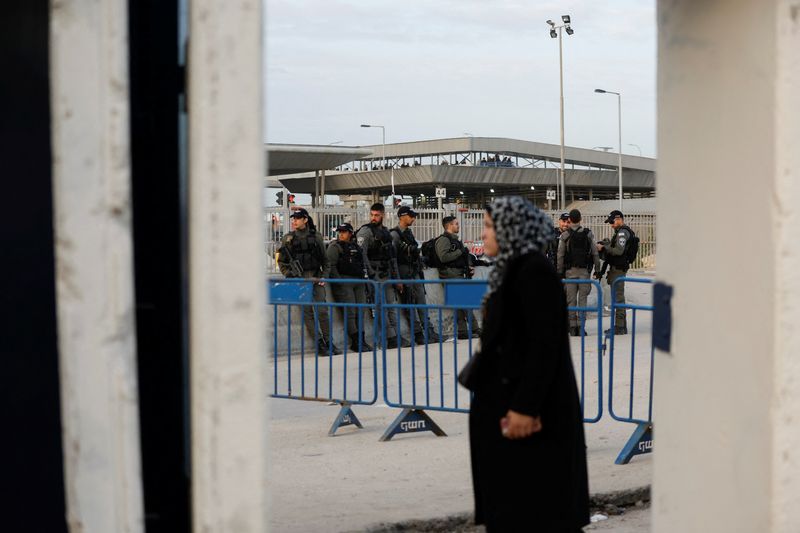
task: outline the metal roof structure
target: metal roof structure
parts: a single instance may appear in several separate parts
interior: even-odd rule
[[[303,173],[332,169],[355,160],[372,155],[372,149],[362,147],[319,145],[274,144],[269,143],[264,145],[267,156],[268,169],[267,176],[274,176]]]
[[[560,145],[506,138],[486,137],[460,137],[454,138],[385,144],[387,160],[464,153],[483,153],[532,158],[541,161],[560,162]],[[566,146],[565,151],[565,164],[612,169],[617,169],[618,153]],[[655,172],[655,159],[623,154],[623,169],[641,170]],[[372,151],[373,155],[369,160],[381,160],[383,147],[381,144],[362,147]]]
[[[360,150],[368,153],[343,162],[334,170],[326,170],[324,190],[328,194],[356,195],[370,193],[381,195],[390,195],[392,172],[397,195],[432,195],[436,187],[446,187],[449,196],[490,194],[490,190],[519,193],[524,191],[536,197],[557,186],[560,160],[560,145],[504,138],[476,137],[455,138],[387,144],[384,148],[387,160],[383,161],[383,145],[341,148],[345,152],[336,155],[342,161]],[[574,197],[614,198],[618,185],[618,154],[567,146],[565,150],[565,185]],[[623,187],[626,194],[649,195],[655,190],[655,158],[623,155]],[[273,178],[293,192],[314,194],[320,185],[318,173],[305,172]],[[296,147],[294,156],[307,158],[306,167],[313,166],[310,157],[314,150],[333,151],[333,147]],[[313,170],[332,169],[334,161],[331,157],[324,161],[325,165]],[[275,145],[268,145],[271,158]],[[302,166],[282,164],[283,168]]]
[[[416,194],[422,191],[432,192],[435,185],[456,187],[462,190],[485,189],[492,187],[500,189],[518,189],[531,186],[543,188],[556,186],[558,175],[558,168],[519,168],[448,165],[423,165],[414,167],[394,168],[395,187],[398,194]],[[391,176],[391,170],[332,172],[326,174],[326,190],[328,194],[358,194],[376,190],[381,194],[389,194]],[[616,190],[619,176],[615,170],[565,169],[565,184],[567,188],[604,189]],[[638,170],[623,170],[623,185],[625,190],[650,191],[655,188],[655,176],[653,172]],[[297,193],[313,193],[315,189],[315,176],[306,174],[280,177],[279,181],[290,190]]]

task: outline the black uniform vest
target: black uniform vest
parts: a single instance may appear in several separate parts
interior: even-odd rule
[[[397,258],[398,264],[416,267],[419,263],[420,256],[420,252],[418,244],[411,231],[407,228],[406,230],[402,230],[398,227],[396,227],[391,231],[397,232],[400,238],[400,241],[397,252]]]
[[[323,265],[322,252],[316,238],[316,232],[309,231],[305,237],[298,237],[296,232],[288,244],[292,259],[299,261],[304,271],[317,271]]]
[[[609,265],[621,269],[626,269],[629,267],[625,252],[618,256],[613,256],[607,253],[606,259]],[[630,237],[634,234],[628,226],[624,225],[615,231],[610,243],[612,247],[616,246],[619,232],[624,229],[628,231]],[[625,244],[626,250],[630,243],[629,239]]]
[[[341,241],[337,240],[335,244],[339,247],[340,251],[339,258],[336,266],[339,274],[345,277],[359,278],[364,277],[364,271],[363,256],[361,248],[355,243],[347,241]]]
[[[388,269],[388,263],[391,258],[391,254],[390,249],[392,241],[390,233],[386,227],[377,225],[370,223],[361,227],[369,227],[373,234],[374,239],[367,248],[367,256],[370,261],[385,263]]]

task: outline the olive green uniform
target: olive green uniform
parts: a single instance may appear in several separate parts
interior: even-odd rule
[[[395,251],[389,230],[381,224],[370,223],[363,226],[356,232],[356,242],[362,248],[374,278],[378,282],[390,279],[399,279],[398,265],[396,260]],[[390,346],[398,341],[397,336],[397,317],[395,312],[387,312],[386,337]],[[398,303],[395,288],[388,284],[383,286],[383,302],[390,305]],[[410,346],[410,342],[400,340],[401,344]]]
[[[467,279],[471,278],[470,254],[464,245],[455,235],[445,232],[435,242],[435,252],[442,266],[438,268],[439,279]],[[468,324],[469,319],[472,335],[480,335],[480,328],[471,310],[459,309],[456,312],[454,329],[456,329],[459,338],[465,338],[469,335]]]
[[[632,236],[632,231],[625,225],[616,230],[609,244],[604,249],[605,257],[609,264],[609,268],[606,277],[608,285],[613,287],[613,295],[614,301],[618,304],[625,304],[624,282],[617,283],[616,286],[613,285],[614,281],[621,277],[625,276],[629,268],[625,255],[626,248]],[[621,329],[627,331],[626,314],[626,309],[617,307],[615,314],[615,321],[614,326],[617,331]]]
[[[422,266],[419,246],[410,228],[402,229],[397,226],[391,230],[391,234],[396,253],[399,273],[401,279],[417,280],[421,278]],[[418,345],[423,340],[427,326],[429,340],[439,341],[439,337],[432,331],[426,308],[413,308],[408,310],[408,319]],[[426,305],[426,298],[424,285],[420,283],[404,285],[402,301],[406,304]]]
[[[292,272],[291,263],[292,259],[299,261],[303,279],[320,278],[328,268],[323,239],[316,231],[312,232],[307,228],[289,232],[282,238],[278,263],[281,273],[288,278],[298,277]],[[330,343],[330,326],[327,306],[316,306],[304,305],[303,310],[304,323],[308,332],[315,340],[319,339],[324,343]],[[325,288],[316,283],[312,283],[312,298],[314,302],[326,302]],[[317,315],[321,337],[315,325],[314,315]]]
[[[565,231],[560,234],[557,255],[557,272],[566,279],[590,279],[593,267],[596,273],[600,271],[601,265],[593,233],[586,227],[590,256],[589,265],[585,267],[574,266],[567,268],[568,241],[572,234],[570,231]],[[566,283],[565,288],[568,307],[586,307],[588,297],[591,292],[592,285],[587,283]],[[580,327],[579,315],[583,315],[586,312],[568,311],[570,329]],[[577,231],[584,229],[580,224],[570,224],[570,230]]]
[[[365,279],[369,277],[369,269],[365,264],[363,250],[354,242],[337,240],[331,242],[327,249],[326,254],[328,269],[324,277],[332,279]],[[339,303],[366,304],[366,288],[364,283],[331,283],[331,290],[335,302]],[[346,318],[347,336],[356,343],[363,334],[363,327],[365,323],[364,308],[349,308],[345,307],[341,309]]]

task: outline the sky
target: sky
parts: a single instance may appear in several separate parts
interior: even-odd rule
[[[565,118],[565,145],[588,148],[618,145],[617,97],[593,93],[596,87],[622,93],[622,152],[637,155],[655,156],[656,0],[575,1],[465,0],[264,0],[266,9],[266,112],[265,121],[266,141],[276,143],[367,145],[381,143],[381,130],[359,128],[363,122],[386,126],[387,143],[464,136],[504,137],[559,144],[559,116],[558,39],[549,38],[547,20],[560,21],[563,13],[571,16],[574,35],[563,35]]]

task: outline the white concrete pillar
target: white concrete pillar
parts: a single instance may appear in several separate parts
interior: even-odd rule
[[[773,253],[776,259],[775,272],[775,361],[773,369],[774,388],[772,394],[773,406],[772,495],[772,516],[773,532],[782,533],[797,531],[800,526],[800,433],[796,419],[800,413],[800,242],[795,228],[800,227],[800,2],[787,0],[776,1],[776,26],[775,35],[777,39],[775,87],[775,207],[773,221],[777,236]]]
[[[266,463],[267,393],[265,325],[264,314],[266,303],[260,197],[261,177],[265,175],[262,128],[262,2],[234,0],[192,0],[190,7],[189,107],[190,341],[193,502],[193,528],[199,532],[261,532],[267,530]]]
[[[144,530],[137,383],[130,180],[128,41],[128,6],[126,0],[76,0],[52,3],[50,34],[53,172],[56,248],[58,325],[67,520],[71,531],[102,532],[136,532]]]
[[[659,278],[675,286],[671,354],[657,353],[656,382],[653,523],[655,532],[793,532],[800,526],[800,429],[795,420],[800,414],[800,249],[797,238],[800,216],[800,8],[797,0],[756,0],[724,1],[660,0],[658,6],[659,36],[658,112]]]

